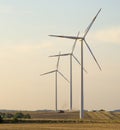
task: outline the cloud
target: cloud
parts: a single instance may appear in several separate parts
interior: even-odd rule
[[[120,26],[116,27],[112,27],[100,30],[94,32],[90,34],[90,38],[95,41],[101,43],[99,42],[106,43],[118,43],[116,44],[120,43]]]

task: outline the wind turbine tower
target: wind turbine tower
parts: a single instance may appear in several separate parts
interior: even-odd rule
[[[54,35],[50,35],[48,36],[57,37],[71,39],[76,39],[80,40],[81,44],[81,104],[80,117],[81,119],[84,118],[84,84],[83,69],[83,46],[84,42],[90,52],[92,56],[100,70],[101,70],[101,68],[99,64],[92,51],[88,44],[87,45],[86,39],[85,39],[89,31],[96,19],[101,10],[102,9],[100,9],[93,19],[91,23],[89,25],[85,31],[84,35],[83,36],[83,37],[69,36]]]
[[[57,91],[58,87],[58,81],[57,83],[58,79],[58,73],[68,82],[69,82],[67,78],[58,70],[60,58],[60,57],[59,55],[57,63],[56,68],[55,70],[44,73],[39,76],[41,76],[46,75],[51,73],[55,73],[55,109],[57,112],[58,108],[58,89]],[[60,53],[59,54],[60,56]]]
[[[53,55],[49,57],[54,57],[65,56],[69,56],[70,58],[70,111],[74,110],[73,109],[73,105],[71,104],[73,104],[72,99],[73,95],[72,97],[73,82],[72,70],[73,70],[72,64],[73,58],[76,60],[79,65],[81,65],[81,64],[78,59],[77,59],[73,53],[76,45],[77,39],[75,39],[75,41],[73,45],[72,49],[70,53],[61,54],[57,55]],[[78,31],[77,38],[79,36],[79,32]],[[86,73],[88,72],[84,69],[84,70]]]

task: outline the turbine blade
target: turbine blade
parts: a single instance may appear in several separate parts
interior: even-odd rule
[[[74,58],[78,63],[78,64],[82,65],[81,64],[77,58],[73,55],[72,55]]]
[[[90,52],[94,59],[100,70],[102,70],[99,64],[92,51],[86,41],[85,39],[84,41],[85,43]]]
[[[89,25],[85,31],[85,33],[83,37],[85,38],[90,29],[97,17],[101,10],[101,8],[93,19],[91,23]]]
[[[49,35],[47,36],[56,37],[64,38],[71,39],[83,39],[80,37],[71,36],[67,36],[55,35]]]
[[[77,58],[73,55],[72,55],[74,58],[78,63],[78,64],[82,65],[81,64]],[[86,69],[84,67],[83,70],[87,73],[88,73]]]
[[[56,72],[56,70],[52,70],[54,71],[50,71],[42,74],[40,76],[46,75],[51,73]]]
[[[64,56],[70,55],[70,53],[66,53],[66,54],[54,55],[49,56],[49,57],[53,57]]]
[[[57,64],[57,69],[58,69],[60,58],[61,51],[60,53],[59,51],[59,54]]]
[[[59,70],[58,72],[68,83],[69,81]]]
[[[75,48],[77,40],[76,38],[72,48],[72,55]],[[81,32],[78,32],[77,37],[79,37],[79,33]]]

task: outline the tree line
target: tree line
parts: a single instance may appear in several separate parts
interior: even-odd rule
[[[0,112],[0,122],[1,122],[5,119],[12,119],[16,121],[19,119],[30,119],[31,118],[30,114],[23,114],[22,112],[18,112],[14,114],[12,113],[4,113]]]

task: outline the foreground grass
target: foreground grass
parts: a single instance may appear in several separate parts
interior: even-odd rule
[[[118,124],[114,123],[91,123],[77,124],[73,123],[65,124],[61,124],[57,123],[59,124],[0,124],[0,130],[120,130],[120,124],[116,123]]]

